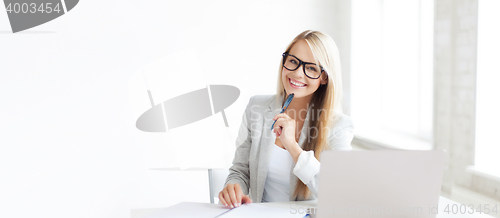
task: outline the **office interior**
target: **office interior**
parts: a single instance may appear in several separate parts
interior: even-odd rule
[[[16,34],[10,32],[9,20],[5,14],[0,16],[0,98],[1,102],[0,141],[0,195],[0,217],[107,217],[129,217],[132,209],[169,207],[180,202],[211,202],[207,168],[229,167],[235,150],[234,145],[243,112],[251,96],[275,93],[281,55],[290,41],[303,30],[311,29],[325,32],[335,40],[340,52],[343,78],[343,111],[353,119],[355,125],[354,150],[384,150],[389,149],[420,150],[445,149],[448,155],[440,195],[466,205],[500,204],[499,142],[496,124],[500,122],[500,106],[496,100],[500,89],[496,53],[500,47],[500,32],[497,27],[499,2],[492,0],[347,0],[208,1],[144,1],[126,0],[118,2],[88,0],[79,2],[71,11],[56,20]],[[238,99],[224,110],[228,126],[220,113],[181,128],[161,133],[144,132],[135,128],[137,118],[148,109],[169,99],[214,84],[232,85],[241,91]]]

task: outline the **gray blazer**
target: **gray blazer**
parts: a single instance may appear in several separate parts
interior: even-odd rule
[[[280,112],[283,102],[282,98],[276,99],[275,95],[252,96],[249,102],[244,113],[236,142],[236,146],[235,157],[229,170],[229,174],[224,186],[238,183],[241,187],[244,194],[249,195],[253,202],[257,203],[262,201],[263,193],[270,160],[270,156],[276,137],[271,128],[273,122],[272,118]],[[350,144],[353,138],[353,125],[351,120],[347,115],[339,114],[329,136],[327,149],[340,150],[351,150],[352,148]],[[318,172],[310,182],[306,184],[312,193],[310,199],[293,199],[293,195],[296,185],[298,177],[294,175],[293,170],[295,163],[293,163],[290,172],[290,201],[299,200],[307,200],[316,199],[318,188]],[[298,143],[302,148],[307,136],[307,130],[309,126],[310,110],[308,110]],[[318,114],[311,113],[315,116]]]

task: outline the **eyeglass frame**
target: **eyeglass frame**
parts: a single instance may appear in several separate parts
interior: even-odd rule
[[[295,56],[290,54],[286,52],[285,51],[282,55],[283,59],[282,64],[283,67],[288,70],[293,71],[297,70],[302,64],[303,68],[304,75],[311,79],[318,79],[320,78],[322,73],[325,72],[326,72],[322,66],[319,66],[321,70],[321,71],[317,78],[310,77],[306,72],[305,67],[306,64],[311,64],[316,65],[315,63],[307,62],[305,62],[301,60]],[[291,56],[298,60],[299,61],[299,65],[298,63],[297,68],[293,69],[293,70],[286,67],[285,66],[286,56]]]

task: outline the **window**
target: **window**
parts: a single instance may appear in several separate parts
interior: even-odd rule
[[[500,113],[500,104],[499,100],[500,88],[499,84],[500,80],[500,67],[498,64],[498,53],[500,50],[500,32],[497,21],[500,20],[500,15],[497,10],[500,6],[500,1],[494,0],[481,0],[478,4],[478,48],[477,71],[476,134],[475,170],[476,169],[486,173],[500,177],[500,159],[497,157],[500,152],[500,142],[498,138],[499,133]]]
[[[410,0],[406,1],[390,0],[373,1],[355,0],[352,3],[352,39],[351,114],[356,126],[356,137],[378,141],[386,145],[401,148],[422,150],[431,148],[432,135],[433,85],[433,0]]]

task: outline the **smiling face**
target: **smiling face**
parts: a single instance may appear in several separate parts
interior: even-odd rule
[[[300,67],[293,71],[287,69],[283,67],[281,79],[284,87],[288,95],[289,94],[293,93],[295,94],[294,98],[304,98],[311,99],[314,92],[319,88],[320,84],[327,84],[327,75],[324,71],[319,79],[312,79],[308,77],[304,74],[303,65],[300,66]],[[315,60],[312,52],[308,44],[305,40],[298,40],[292,47],[288,53],[296,57],[304,62],[315,63]]]

